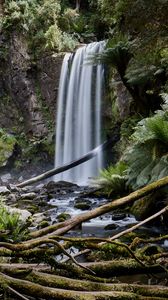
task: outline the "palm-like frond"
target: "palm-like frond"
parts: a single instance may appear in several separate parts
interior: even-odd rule
[[[153,135],[155,139],[159,140],[167,145],[168,145],[168,120],[165,120],[164,117],[158,116],[154,116],[156,117],[150,118],[148,119],[146,123],[146,127]]]
[[[131,138],[134,143],[143,143],[149,140],[157,140],[162,142],[163,143],[168,144],[168,116],[167,112],[163,112],[163,110],[161,114],[159,110],[157,113],[157,114],[152,117],[146,118],[140,121],[135,128],[135,132],[133,134]]]
[[[129,49],[129,43],[124,41],[118,41],[117,43],[111,46],[110,47],[110,43],[108,43],[107,48],[99,54],[89,55],[87,62],[89,64],[105,64],[110,65],[117,68],[118,69],[123,68],[123,66],[127,65],[132,56]]]
[[[137,67],[135,69],[131,70],[127,70],[126,78],[128,83],[132,85],[140,85],[145,84],[148,80],[152,78],[157,70],[157,67],[152,65],[151,66],[147,66]]]
[[[100,171],[100,177],[96,178],[92,183],[97,186],[103,188],[110,196],[113,192],[113,194],[122,194],[126,189],[126,171],[127,167],[125,163],[124,162],[120,162],[114,166],[110,166],[106,169]]]
[[[125,160],[128,165],[127,175],[128,179],[127,183],[134,189],[136,189],[156,180],[168,174],[168,161],[167,163],[168,155],[167,157],[168,149],[168,120],[167,111],[159,111],[152,117],[144,119],[136,126],[134,134],[132,136],[132,146],[130,146],[125,154]]]

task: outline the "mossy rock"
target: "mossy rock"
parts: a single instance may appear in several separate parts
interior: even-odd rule
[[[133,232],[130,232],[120,238],[121,242],[125,243],[129,243],[127,242],[131,243],[137,236],[137,233]]]
[[[146,256],[150,256],[164,252],[164,249],[158,245],[150,244],[148,245],[147,245],[137,251],[137,254],[141,257]]]
[[[39,210],[38,206],[34,205],[31,205],[26,208],[33,214],[38,212]]]
[[[71,216],[67,213],[62,213],[58,215],[57,218],[59,222],[63,222],[71,218]]]
[[[156,207],[155,203],[156,199],[156,197],[152,194],[146,195],[148,196],[143,197],[135,202],[132,206],[130,210],[131,213],[135,216],[137,220],[143,220],[155,213]]]
[[[90,200],[84,199],[79,199],[81,198],[77,199],[76,200],[74,206],[74,208],[82,210],[89,210],[91,207],[92,202]]]
[[[0,127],[0,166],[6,166],[10,157],[12,157],[15,146],[17,143],[16,138],[12,135],[7,133],[3,130]]]
[[[117,224],[111,223],[113,224],[107,224],[109,225],[105,226],[104,230],[116,230],[119,226]]]
[[[41,221],[39,225],[38,224],[37,228],[40,229],[44,228],[50,225],[48,221],[46,220],[42,220],[44,221]]]

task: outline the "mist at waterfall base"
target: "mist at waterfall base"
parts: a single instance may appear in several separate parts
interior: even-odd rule
[[[101,144],[101,104],[103,96],[104,82],[104,69],[103,65],[92,65],[87,63],[88,57],[96,53],[100,53],[104,48],[105,42],[95,42],[79,48],[74,55],[69,53],[65,55],[62,66],[59,88],[58,99],[58,104],[56,122],[56,140],[55,163],[55,167],[58,167],[77,159],[86,154],[97,146]],[[77,183],[80,185],[87,185],[90,179],[98,175],[100,170],[103,166],[103,156],[100,152],[96,157],[76,167],[55,176],[54,180],[57,181],[63,180]]]

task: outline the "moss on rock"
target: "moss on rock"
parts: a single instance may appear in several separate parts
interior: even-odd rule
[[[2,129],[0,127],[0,166],[6,166],[9,158],[13,155],[14,148],[17,142],[15,137],[12,135],[7,133]]]

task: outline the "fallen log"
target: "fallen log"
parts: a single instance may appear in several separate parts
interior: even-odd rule
[[[37,298],[40,296],[40,298],[58,300],[103,300],[118,299],[122,300],[131,299],[149,299],[153,300],[158,299],[168,299],[168,287],[156,286],[137,285],[123,284],[103,284],[79,281],[80,280],[73,280],[70,284],[70,279],[66,278],[59,278],[63,280],[62,281],[61,288],[56,288],[57,284],[60,285],[60,282],[57,283],[57,278],[53,275],[45,274],[37,272],[33,272],[33,274],[28,276],[31,280],[30,276],[34,277],[34,281],[39,279],[40,283],[35,283],[28,280],[18,279],[7,275],[3,273],[0,273],[0,283],[1,289],[8,289],[8,287],[12,288],[19,293]],[[51,284],[51,287],[44,285],[46,284]],[[78,290],[74,290],[75,287]],[[68,289],[68,284],[70,289]],[[67,288],[67,290],[64,289]],[[91,289],[91,291],[88,290]]]
[[[55,288],[71,290],[76,291],[120,291],[132,292],[137,293],[144,296],[152,296],[167,297],[168,291],[168,287],[163,287],[159,286],[141,285],[136,284],[116,283],[111,284],[107,283],[99,283],[86,280],[81,280],[64,277],[33,270],[27,274],[23,273],[23,279],[32,282],[40,284],[43,286],[47,286]],[[0,269],[2,273],[2,271],[8,275],[11,276],[18,274],[19,269],[17,267],[13,268],[9,267],[9,268],[1,266]]]
[[[143,299],[142,297],[135,294],[131,292],[105,291],[91,292],[76,291],[61,289],[52,288],[40,285],[40,284],[30,282],[30,281],[19,279],[14,278],[9,276],[2,273],[0,273],[0,285],[2,289],[6,290],[8,286],[12,287],[14,289],[19,292],[33,297],[36,299],[40,298],[56,300],[100,300],[123,299],[127,300],[134,299]],[[152,298],[150,299],[154,299],[156,298]]]
[[[42,174],[30,179],[16,185],[16,187],[24,187],[28,185],[33,184],[39,181],[43,180],[52,176],[58,174],[75,167],[79,165],[84,163],[93,158],[101,151],[102,151],[108,147],[111,142],[111,139],[109,139],[109,140],[100,145],[89,152],[85,155],[71,162],[60,167],[55,168]]]

